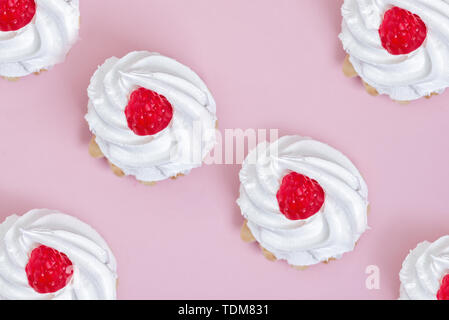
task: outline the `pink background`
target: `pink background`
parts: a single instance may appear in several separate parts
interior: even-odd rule
[[[404,106],[396,104],[385,97],[368,97],[359,81],[346,79],[340,72],[344,54],[337,38],[340,28],[340,0],[301,1],[297,0],[97,0],[82,2],[82,37],[70,53],[67,62],[40,76],[31,76],[16,83],[0,82],[2,116],[0,122],[2,175],[0,181],[0,220],[15,212],[21,214],[33,208],[55,208],[78,217],[95,227],[108,241],[118,260],[120,282],[118,297],[122,299],[214,299],[218,298],[291,299],[396,299],[399,287],[398,273],[407,251],[423,240],[432,240],[449,233],[447,204],[449,172],[448,93]],[[86,150],[91,135],[83,118],[87,103],[86,87],[97,66],[112,55],[120,56],[137,49],[157,52],[173,57],[190,66],[202,76],[217,99],[220,128],[279,128],[281,134],[298,134],[310,136],[328,143],[344,152],[353,160],[365,177],[369,186],[372,210],[369,220],[372,229],[363,236],[355,251],[328,265],[319,265],[303,272],[291,269],[283,262],[272,263],[265,260],[256,246],[243,243],[239,238],[242,219],[235,201],[238,195],[238,165],[205,166],[176,181],[163,182],[154,187],[145,187],[131,178],[119,179],[110,172],[106,162],[90,158]],[[378,265],[381,272],[381,289],[369,291],[365,286],[365,268],[370,265]]]

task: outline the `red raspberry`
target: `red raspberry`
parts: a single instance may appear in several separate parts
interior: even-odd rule
[[[449,274],[447,274],[443,279],[441,285],[441,286],[437,294],[437,299],[440,300],[449,300]]]
[[[0,31],[15,31],[20,29],[30,23],[34,16],[36,12],[36,5],[35,0],[0,0]]]
[[[66,255],[56,250],[43,245],[42,245],[32,251],[28,262],[25,268],[29,284],[35,291],[42,294],[55,292],[65,287],[70,280],[73,274],[73,267],[72,263]]]
[[[407,54],[413,52],[421,46],[426,38],[427,34],[427,28],[425,24],[419,16],[399,7],[393,7],[386,12],[382,23],[379,30],[381,41],[383,46],[390,54],[395,55]]]
[[[153,135],[165,129],[169,124],[173,116],[173,108],[169,101],[162,95],[150,90],[144,88],[140,88],[132,92],[128,105],[125,110],[128,126],[136,135],[142,136]]]
[[[324,203],[325,195],[324,191],[317,181],[295,172],[292,172],[284,177],[276,196],[279,204],[280,210],[289,220],[304,220],[314,215],[320,210]]]

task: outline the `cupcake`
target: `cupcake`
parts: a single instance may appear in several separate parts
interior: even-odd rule
[[[200,167],[204,159],[216,143],[216,104],[208,88],[198,75],[189,68],[174,60],[156,53],[141,51],[130,53],[121,59],[114,57],[107,60],[94,74],[88,88],[89,103],[86,118],[93,136],[89,146],[90,154],[96,158],[105,157],[109,162],[114,173],[120,176],[131,175],[144,184],[153,184],[159,181],[188,174],[194,168]]]
[[[360,237],[367,229],[368,194],[367,185],[358,170],[346,156],[326,144],[311,139],[298,136],[285,136],[270,144],[265,142],[258,145],[256,149],[250,152],[243,164],[240,174],[240,196],[237,202],[245,219],[241,234],[242,239],[247,242],[257,241],[261,247],[265,257],[271,260],[285,260],[292,266],[298,269],[340,258],[344,253],[352,251]]]
[[[399,102],[405,102],[442,93],[449,85],[449,37],[449,2],[444,0],[423,1],[419,0],[403,0],[399,1],[385,0],[345,0],[342,9],[343,20],[340,38],[347,55],[344,64],[344,73],[349,77],[360,76],[368,92],[373,95],[384,94]]]
[[[15,80],[33,73],[37,74],[42,71],[47,70],[56,64],[63,62],[69,50],[78,38],[80,19],[79,0],[0,0],[0,76],[10,80]]]
[[[75,218],[53,210],[41,209],[43,210],[33,210],[20,217],[16,215],[8,217],[0,226],[0,299],[17,300],[47,300],[56,299],[71,300],[116,299],[116,291],[117,279],[115,259],[107,244],[99,234],[88,225]]]
[[[421,243],[414,249],[408,255],[403,263],[400,273],[400,300],[449,300],[449,236],[444,236],[433,243],[425,241]]]

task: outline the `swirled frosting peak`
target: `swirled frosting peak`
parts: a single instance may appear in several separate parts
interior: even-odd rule
[[[400,279],[401,283],[400,292],[400,300],[436,300],[443,278],[449,274],[449,236],[444,236],[433,243],[426,241],[419,244],[416,248],[411,251],[404,261],[400,273]]]
[[[109,161],[124,171],[125,174],[135,176],[139,181],[152,182],[159,181],[181,174],[187,174],[191,169],[201,166],[203,159],[216,144],[216,107],[214,99],[203,81],[189,68],[170,58],[154,53],[140,51],[130,53],[121,59],[114,57],[107,60],[95,73],[88,88],[89,102],[86,119],[100,149]],[[131,95],[138,87],[150,90],[166,98],[173,108],[173,116],[167,127],[154,135],[139,136],[129,128],[125,112]]]
[[[63,62],[67,53],[78,38],[80,19],[79,4],[79,0],[36,0],[36,13],[32,21],[24,27],[15,31],[0,32],[0,76],[7,77],[20,77],[49,68],[58,63]]]
[[[248,155],[240,172],[241,187],[238,201],[242,214],[248,221],[248,227],[261,246],[275,255],[277,259],[287,260],[289,264],[296,266],[308,266],[334,258],[340,258],[343,253],[353,250],[355,244],[368,227],[367,222],[368,192],[367,187],[360,173],[348,158],[338,151],[325,144],[311,139],[298,136],[285,136],[272,143],[262,143]],[[289,220],[281,213],[276,196],[284,176],[292,172],[296,172],[317,181],[327,196],[319,212],[305,220]]]
[[[449,0],[345,0],[342,9],[343,20],[340,38],[354,68],[360,77],[381,94],[388,94],[393,100],[406,101],[413,100],[436,93],[440,93],[449,86],[449,26]],[[394,55],[388,52],[382,45],[379,29],[382,23],[385,12],[395,6],[401,8],[419,16],[426,26],[428,31],[424,43],[417,49],[408,54]]]
[[[20,217],[15,215],[8,217],[0,226],[0,299],[22,300],[47,299],[82,300],[103,299],[116,299],[116,285],[117,279],[115,259],[107,244],[99,234],[88,225],[73,217],[51,210],[43,209],[41,210],[33,210]],[[55,293],[41,294],[34,290],[29,284],[25,269],[30,257],[31,252],[39,246],[44,246],[52,248],[66,255],[73,265],[73,275],[67,285]]]

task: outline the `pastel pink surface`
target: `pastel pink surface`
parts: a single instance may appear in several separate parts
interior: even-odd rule
[[[398,272],[407,253],[420,241],[436,239],[449,232],[449,215],[447,204],[449,173],[448,93],[402,107],[385,97],[372,97],[366,94],[359,80],[344,78],[341,69],[344,53],[337,37],[340,30],[340,1],[256,0],[144,0],[122,1],[96,0],[81,2],[82,24],[81,38],[70,53],[66,62],[37,77],[32,76],[15,83],[0,81],[2,116],[0,120],[2,178],[0,182],[0,220],[14,213],[21,214],[33,208],[55,208],[78,217],[95,227],[106,239],[117,257],[120,281],[118,297],[122,299],[317,299],[396,299],[399,291]],[[220,128],[279,128],[281,134],[301,134],[329,143],[351,158],[365,177],[370,189],[371,212],[369,222],[372,229],[362,237],[355,251],[328,265],[319,265],[302,272],[291,269],[283,262],[273,263],[266,261],[256,246],[242,243],[238,236],[243,221],[235,201],[238,196],[238,165],[205,166],[178,180],[163,182],[154,187],[145,187],[131,178],[119,179],[111,173],[105,161],[91,159],[86,152],[90,134],[83,118],[86,111],[87,99],[86,89],[97,66],[110,56],[122,56],[133,50],[156,51],[174,58],[190,66],[202,76],[217,100]],[[381,279],[379,290],[367,290],[365,269],[370,265],[379,266]]]

